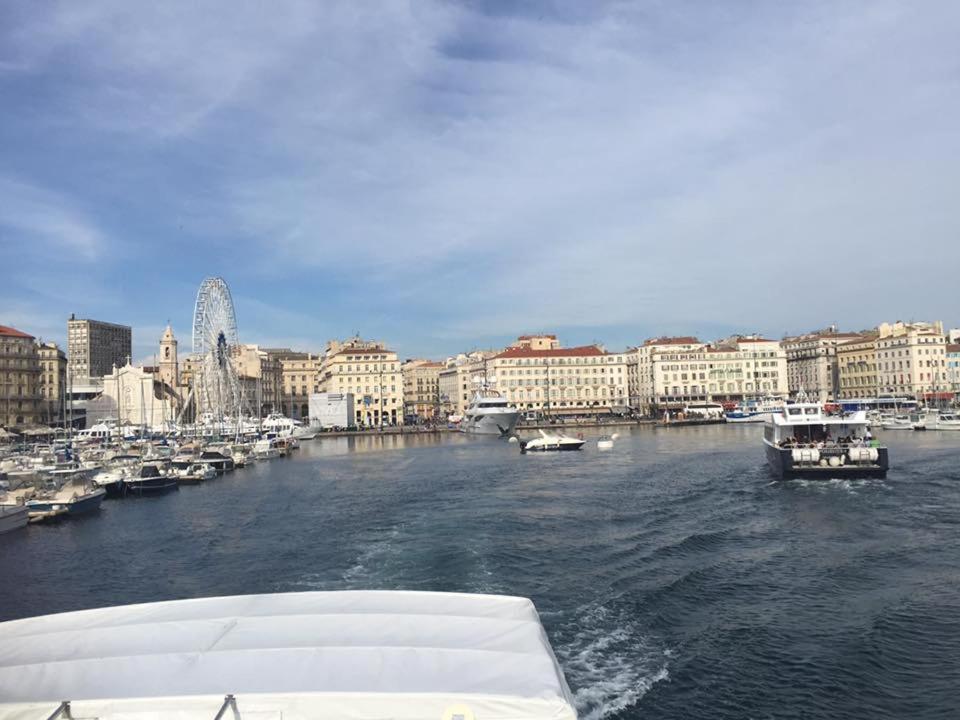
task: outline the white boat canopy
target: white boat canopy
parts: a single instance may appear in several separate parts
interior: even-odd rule
[[[571,695],[531,600],[517,597],[418,592],[345,591],[255,595],[170,601],[64,613],[0,623],[0,720],[50,718],[60,706],[62,718],[175,718],[180,719],[311,718],[361,720],[473,720],[576,719]]]

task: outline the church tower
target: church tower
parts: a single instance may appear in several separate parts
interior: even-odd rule
[[[177,342],[169,323],[160,341],[160,349],[159,372],[161,380],[172,388],[177,389],[179,382],[179,372],[177,350]]]

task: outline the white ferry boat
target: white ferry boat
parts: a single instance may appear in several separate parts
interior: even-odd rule
[[[509,405],[506,399],[496,391],[487,389],[478,391],[470,405],[465,412],[459,426],[461,431],[467,433],[491,435],[508,436],[512,434],[519,417],[519,411]]]
[[[828,415],[818,403],[798,403],[786,406],[766,423],[763,440],[769,465],[778,477],[884,477],[889,467],[888,449],[871,440],[865,411]]]
[[[759,423],[768,421],[776,414],[782,412],[785,403],[782,399],[774,398],[765,398],[761,400],[747,400],[738,404],[736,408],[723,414],[727,423]]]
[[[522,597],[401,591],[346,591],[232,596],[160,602],[68,612],[0,623],[0,718],[99,718],[177,718],[181,720],[212,720],[216,718],[288,718],[336,720],[428,719],[443,720],[575,720],[577,716],[573,698],[532,601]]]

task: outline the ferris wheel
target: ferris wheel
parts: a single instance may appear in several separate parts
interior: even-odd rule
[[[241,390],[237,372],[233,360],[234,349],[239,345],[235,313],[229,287],[221,277],[207,277],[201,283],[196,299],[193,323],[192,352],[197,364],[194,385],[198,413],[209,413],[216,421],[228,417],[239,418],[241,410]]]

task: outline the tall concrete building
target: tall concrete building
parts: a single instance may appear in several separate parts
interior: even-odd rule
[[[132,327],[106,322],[87,319],[78,319],[72,314],[67,324],[68,375],[71,384],[87,384],[90,378],[100,378],[112,374],[115,367],[121,367],[129,363],[132,355]]]
[[[39,423],[41,419],[42,409],[40,390],[40,366],[37,347],[33,336],[13,328],[0,325],[0,427],[23,427]]]

